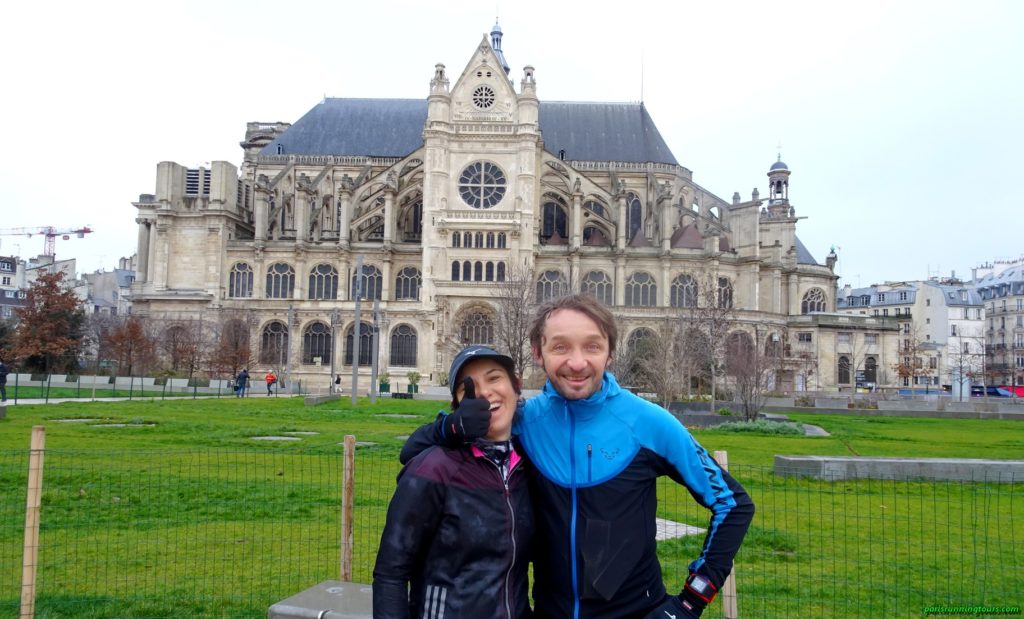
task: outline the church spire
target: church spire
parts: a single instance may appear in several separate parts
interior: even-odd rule
[[[501,47],[502,31],[496,17],[496,21],[490,33],[491,37],[491,45],[502,67],[507,75],[510,73],[510,68],[504,56]]]

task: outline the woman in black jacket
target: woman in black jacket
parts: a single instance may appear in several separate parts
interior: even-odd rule
[[[375,619],[530,618],[528,599],[528,546],[533,533],[533,516],[522,458],[511,445],[511,428],[521,390],[512,359],[484,346],[471,346],[458,353],[451,367],[453,406],[449,431],[460,434],[467,430],[460,426],[462,414],[469,410],[490,410],[490,423],[485,437],[461,448],[431,447],[412,460],[399,475],[398,486],[390,504],[374,570],[373,597]]]

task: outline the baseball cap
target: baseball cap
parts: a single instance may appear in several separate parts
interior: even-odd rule
[[[509,356],[502,354],[488,347],[480,345],[474,345],[466,348],[459,352],[454,359],[451,365],[449,373],[449,384],[451,392],[454,396],[458,384],[457,380],[459,373],[465,364],[474,360],[484,358],[493,359],[502,365],[509,373],[510,377],[515,377],[516,374],[513,361]]]

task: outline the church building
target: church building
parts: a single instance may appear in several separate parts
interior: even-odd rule
[[[369,384],[372,359],[404,385],[406,373],[417,371],[425,384],[440,384],[455,352],[466,343],[497,344],[496,289],[527,272],[540,300],[576,290],[592,294],[611,307],[620,323],[620,347],[630,345],[698,301],[701,282],[714,282],[720,303],[730,303],[741,326],[759,347],[784,337],[799,349],[796,331],[816,333],[827,320],[808,320],[808,315],[836,312],[835,255],[820,264],[797,237],[798,215],[789,198],[791,170],[780,159],[769,166],[767,196],[723,200],[694,181],[693,173],[676,160],[643,103],[544,102],[532,65],[513,73],[503,55],[498,25],[470,53],[464,70],[454,74],[442,63],[425,69],[425,91],[410,99],[326,98],[293,123],[248,123],[240,166],[221,161],[194,170],[168,161],[157,165],[156,191],[138,200],[138,277],[132,288],[133,313],[164,321],[236,321],[249,335],[253,351],[251,373],[271,368],[307,382],[328,384],[331,368],[347,377],[356,354],[364,390]],[[835,389],[835,368],[818,367],[813,378],[796,367],[777,376],[778,389]],[[360,299],[360,321],[355,320],[357,295]]]

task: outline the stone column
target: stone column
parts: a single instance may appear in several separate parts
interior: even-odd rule
[[[616,240],[616,248],[620,251],[624,251],[627,243],[626,232],[627,213],[626,196],[624,192],[618,196],[618,222]]]
[[[345,179],[343,178],[343,186],[339,193],[338,197],[340,205],[339,234],[338,247],[348,248],[350,241],[350,229],[352,209],[352,190],[345,185]]]
[[[582,194],[578,192],[572,194],[571,231],[570,250],[576,250],[582,245]]]
[[[614,297],[616,306],[621,306],[625,305],[625,255],[620,255],[616,258],[615,269],[615,278],[614,287],[615,293]]]
[[[148,281],[149,258],[150,234],[150,220],[143,218],[137,218],[136,221],[139,225],[138,232],[137,252],[138,258],[138,264],[136,276],[136,281],[140,282],[144,282]]]
[[[579,293],[581,289],[581,278],[582,276],[580,271],[581,267],[580,261],[580,257],[578,253],[572,253],[570,260],[570,279],[569,277],[570,292],[574,294]]]
[[[266,240],[269,220],[269,203],[270,191],[263,183],[267,180],[262,175],[256,185],[255,192],[254,219],[255,241],[261,242]]]

